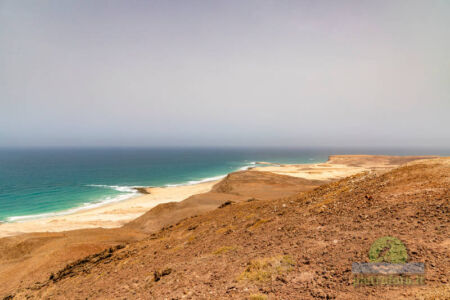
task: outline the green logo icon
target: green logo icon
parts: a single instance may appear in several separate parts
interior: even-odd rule
[[[369,251],[369,258],[371,262],[378,263],[382,262],[391,263],[406,263],[408,257],[406,248],[402,242],[398,238],[386,236],[378,239],[373,243]]]

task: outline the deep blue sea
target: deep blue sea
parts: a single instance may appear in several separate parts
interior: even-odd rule
[[[124,200],[137,194],[133,187],[146,186],[166,186],[195,183],[215,179],[230,172],[251,166],[258,161],[268,161],[278,163],[310,163],[326,161],[329,154],[348,153],[363,153],[359,150],[297,149],[209,148],[179,148],[125,149],[117,148],[111,149],[100,148],[96,149],[0,149],[0,221],[8,222],[69,213],[78,210]],[[398,151],[377,151],[384,154],[440,154],[435,152],[413,151],[406,152]]]

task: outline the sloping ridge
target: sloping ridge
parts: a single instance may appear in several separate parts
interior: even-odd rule
[[[57,274],[59,270],[64,269],[67,263],[79,260],[89,255],[94,255],[100,251],[121,245],[135,242],[164,227],[171,226],[183,219],[210,211],[217,208],[224,203],[236,203],[258,198],[272,199],[278,195],[286,196],[295,194],[300,191],[312,189],[321,183],[265,172],[255,172],[243,171],[230,174],[216,186],[215,190],[207,193],[192,196],[181,202],[176,202],[158,205],[139,218],[120,228],[114,229],[90,229],[51,233],[33,233],[0,239],[0,278],[9,278],[0,282],[0,300],[3,295],[8,295],[18,289],[28,287],[34,283],[44,281],[53,273]],[[232,189],[232,193],[228,193],[219,191],[223,182]]]
[[[221,208],[182,220],[155,233],[140,241],[99,253],[67,266],[44,281],[14,292],[15,298],[83,299],[87,298],[194,299],[242,299],[256,297],[272,299],[307,299],[312,298],[369,299],[381,294],[387,298],[398,299],[450,297],[449,280],[449,246],[450,158],[416,161],[391,171],[380,173],[363,173],[321,186],[311,191],[269,200],[249,199],[227,205]],[[396,236],[407,246],[409,260],[427,264],[426,285],[403,288],[371,287],[352,287],[351,262],[366,262],[369,248],[376,239],[385,236]],[[220,191],[224,185],[219,185],[214,192]]]
[[[153,232],[161,228],[175,223],[184,218],[190,217],[213,210],[228,201],[236,203],[255,199],[262,200],[271,200],[292,195],[302,191],[308,191],[324,183],[323,181],[313,180],[309,180],[265,172],[241,171],[228,174],[225,178],[216,184],[211,191],[203,194],[194,195],[180,202],[176,202],[159,205],[135,220],[125,225],[124,228],[128,228],[148,233]]]

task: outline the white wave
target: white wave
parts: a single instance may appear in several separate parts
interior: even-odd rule
[[[59,214],[55,213],[45,213],[43,214],[28,215],[20,216],[14,216],[6,218],[6,221],[9,222],[21,222],[34,219],[45,218],[56,216]]]
[[[257,164],[257,162],[253,161],[254,162],[250,162],[249,165],[244,166],[238,169],[241,171],[249,170],[250,169],[256,166]]]
[[[239,171],[244,171],[248,170],[254,166],[245,166],[240,168],[239,167]]]
[[[46,218],[67,215],[80,211],[95,208],[111,203],[119,202],[136,196],[140,194],[136,189],[136,188],[141,186],[127,186],[107,185],[103,185],[91,184],[87,186],[111,189],[123,193],[115,196],[109,196],[96,201],[83,203],[81,206],[63,211],[47,213],[30,215],[16,216],[9,217],[5,220],[8,222],[21,222],[36,219]]]
[[[176,187],[180,186],[193,185],[208,182],[219,180],[224,178],[229,174],[224,174],[226,175],[220,175],[212,177],[205,178],[200,180],[188,181],[183,183],[173,184],[166,184],[165,187]],[[250,164],[237,169],[237,171],[242,171],[247,170],[255,166],[256,164],[256,162],[251,162]]]
[[[127,186],[109,185],[102,185],[94,184],[90,184],[86,186],[105,188],[106,188],[115,190],[119,192],[135,193],[137,192],[136,188],[142,187],[144,186]]]
[[[54,217],[67,215],[75,213],[84,210],[95,208],[112,203],[120,202],[139,195],[140,194],[136,189],[136,188],[145,186],[126,186],[110,185],[90,184],[86,186],[111,189],[123,193],[113,197],[107,197],[98,201],[92,202],[87,202],[78,207],[58,212],[18,216],[13,216],[6,219],[7,222],[22,222],[37,219]],[[182,183],[176,184],[166,184],[165,187],[173,187],[198,184],[208,182],[219,180],[224,178],[228,175],[226,174],[206,178],[198,180],[194,180]],[[250,162],[249,165],[243,166],[237,170],[247,170],[257,164],[254,162]]]
[[[123,194],[113,197],[107,197],[98,201],[92,202],[88,202],[84,203],[80,206],[75,208],[57,212],[38,214],[18,216],[13,216],[6,219],[7,222],[22,222],[37,219],[54,217],[67,215],[75,213],[81,211],[95,208],[100,207],[107,204],[123,201],[136,196],[140,193],[136,192],[134,193]]]
[[[165,187],[175,187],[180,186],[193,185],[201,183],[209,182],[219,180],[227,176],[225,175],[218,175],[220,176],[216,176],[203,179],[199,180],[191,181],[186,182],[177,184],[166,184]]]

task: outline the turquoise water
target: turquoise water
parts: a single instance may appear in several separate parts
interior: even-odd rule
[[[260,150],[242,149],[238,150],[204,149],[51,149],[11,150],[0,150],[0,221],[19,221],[37,217],[43,217],[61,213],[73,212],[78,209],[87,208],[125,199],[137,195],[132,187],[141,186],[162,186],[193,183],[214,178],[250,165],[252,162],[261,160],[287,163],[292,162],[308,162],[323,161],[327,159],[327,155],[287,150]]]
[[[121,201],[137,194],[132,187],[143,186],[166,186],[182,184],[192,184],[197,182],[210,180],[234,171],[250,166],[257,161],[266,161],[282,163],[309,163],[326,161],[329,154],[339,152],[350,153],[353,151],[289,149],[183,149],[176,149],[9,149],[0,149],[0,221],[20,221],[32,218],[63,214],[116,201]]]

